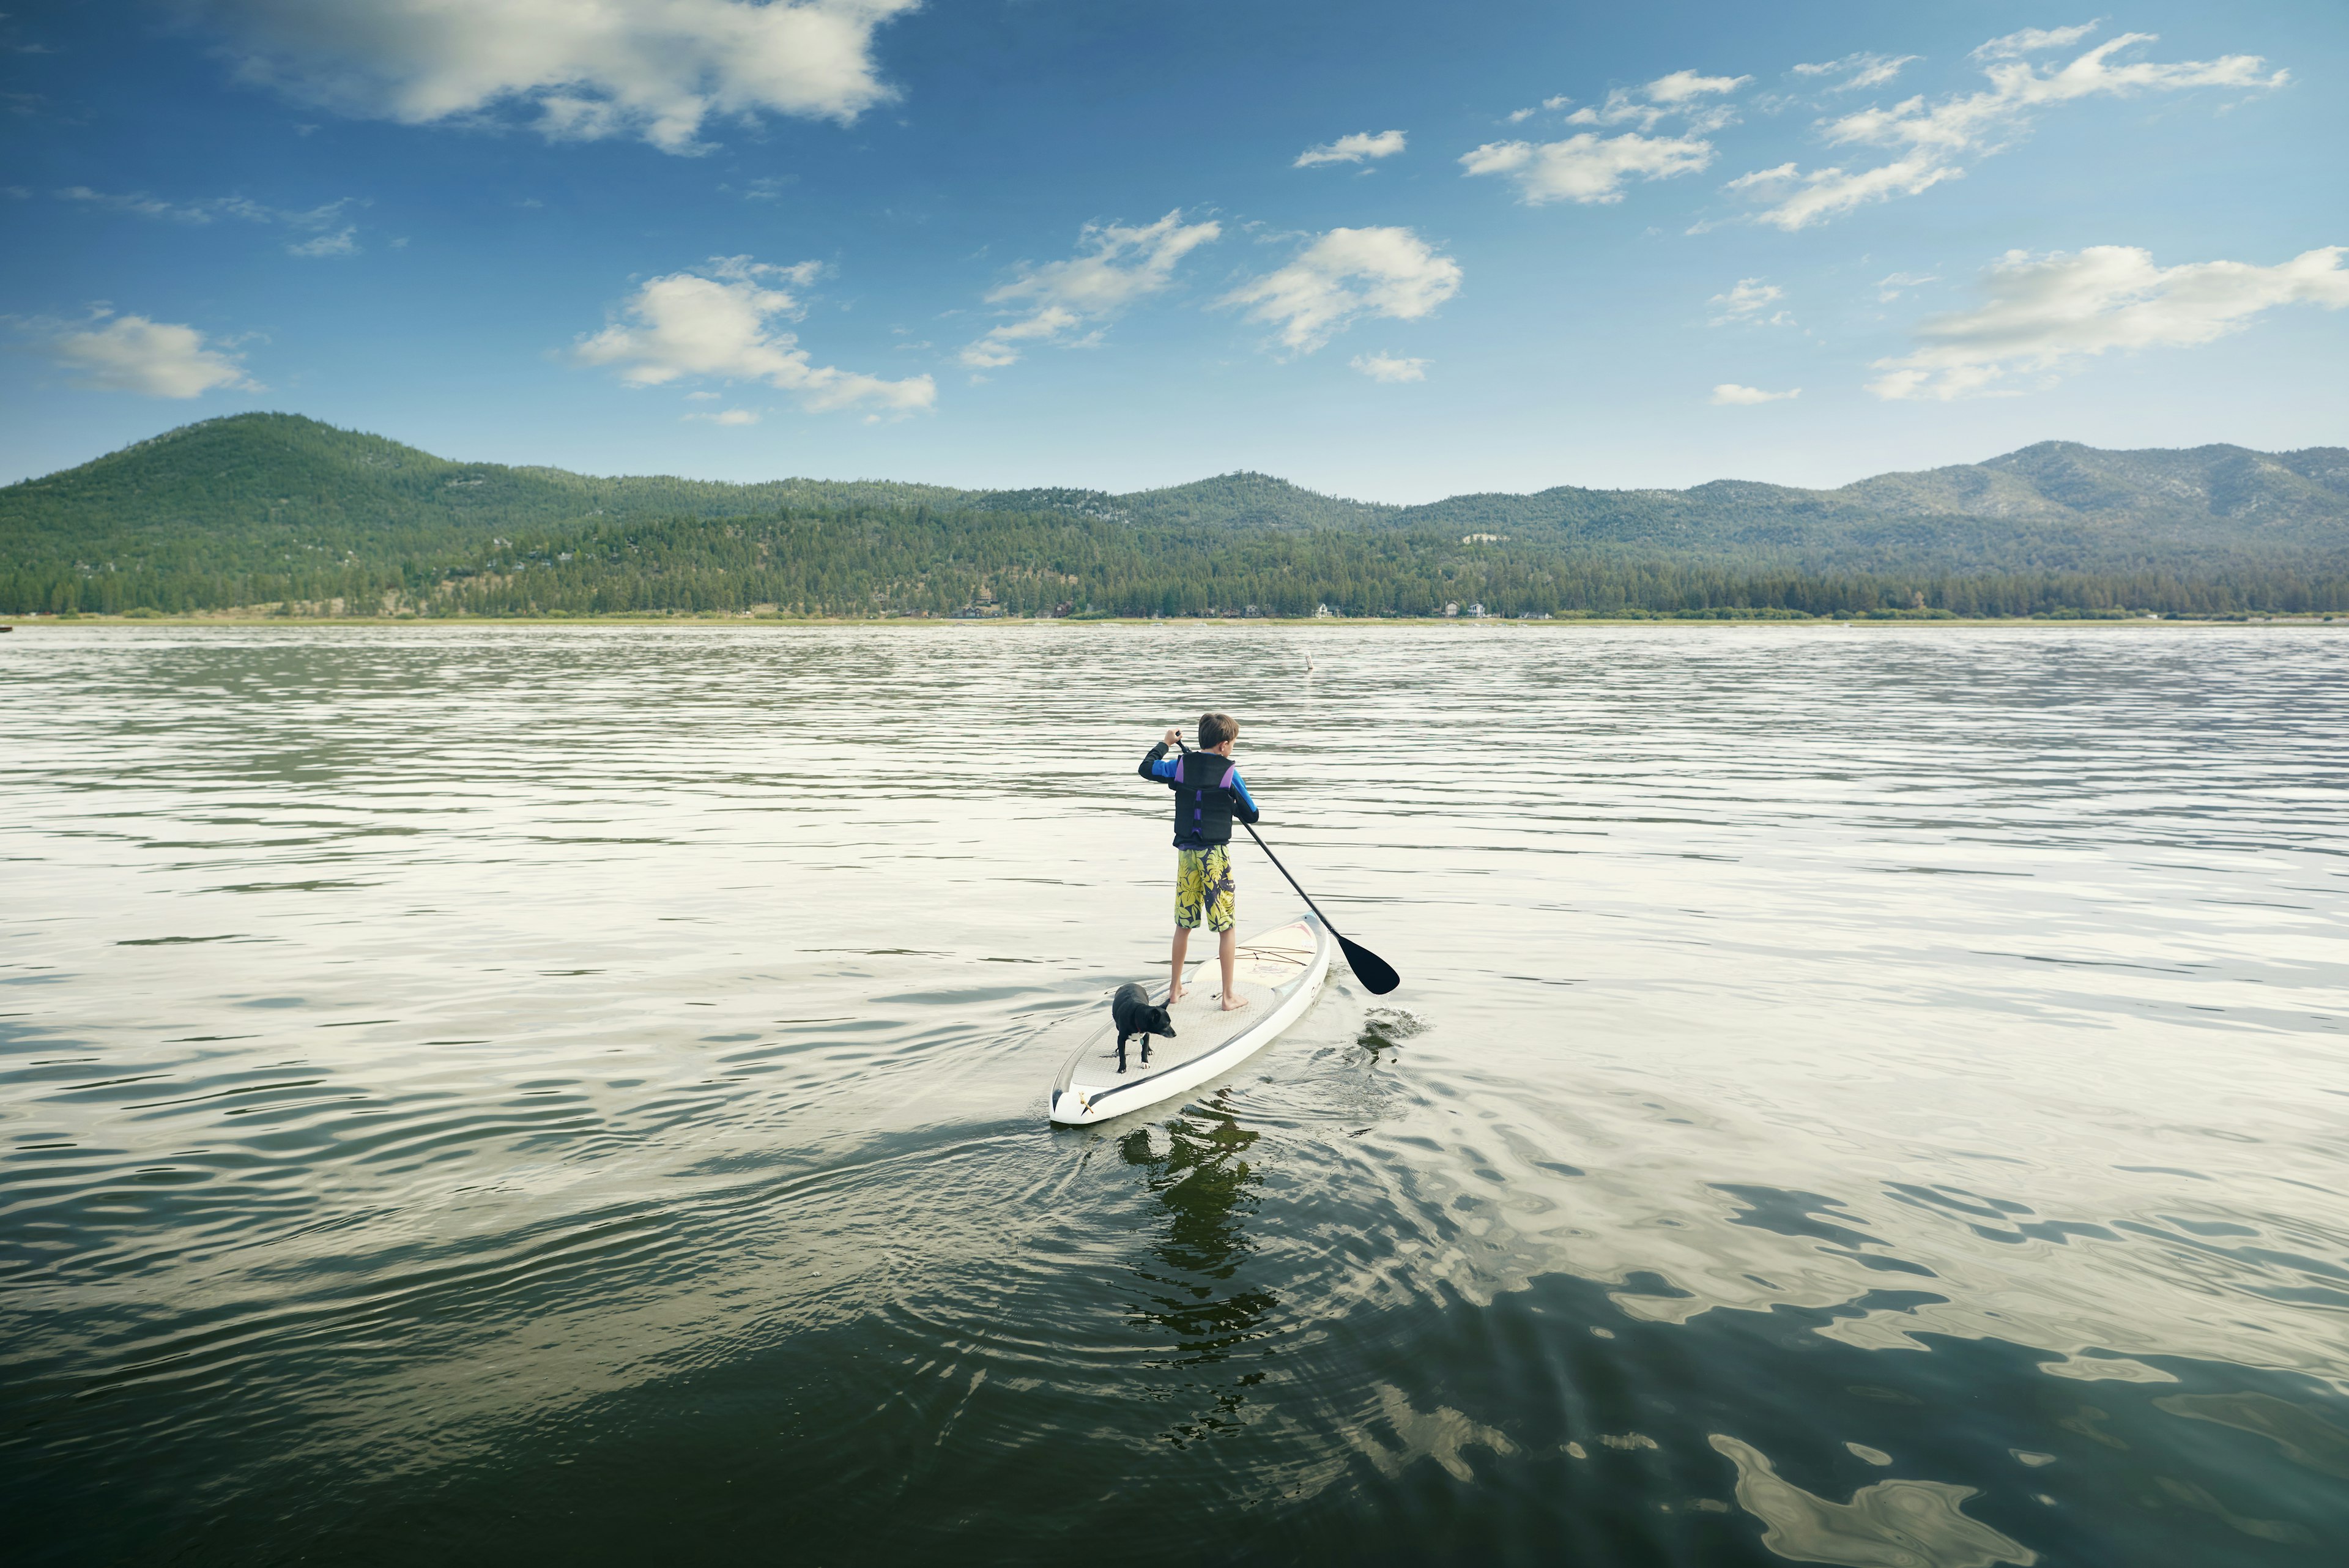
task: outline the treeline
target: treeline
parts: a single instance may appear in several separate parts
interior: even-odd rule
[[[311,540],[291,524],[252,524],[227,540],[160,539],[118,559],[18,559],[0,567],[0,613],[184,613],[268,605],[295,614],[525,617],[758,611],[819,617],[1011,615],[1310,616],[1323,606],[1347,617],[1432,616],[1480,604],[1489,616],[1940,613],[1967,616],[2349,612],[2349,572],[2256,563],[2191,569],[2150,565],[2112,571],[1850,571],[1763,556],[1702,560],[1641,550],[1519,541],[1468,544],[1434,529],[1240,534],[1053,513],[849,507],[793,509],[761,517],[601,521],[493,540],[486,551],[419,533],[391,532],[369,553],[349,534]]]

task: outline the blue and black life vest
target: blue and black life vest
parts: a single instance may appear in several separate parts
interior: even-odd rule
[[[1183,848],[1197,848],[1229,843],[1236,795],[1230,782],[1236,767],[1231,760],[1211,752],[1185,753],[1177,764],[1176,778],[1169,783],[1174,794],[1174,845]]]

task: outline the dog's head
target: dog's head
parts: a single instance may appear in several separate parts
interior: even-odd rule
[[[1167,1009],[1162,1006],[1149,1006],[1138,1010],[1134,1021],[1138,1032],[1172,1038],[1177,1033]]]

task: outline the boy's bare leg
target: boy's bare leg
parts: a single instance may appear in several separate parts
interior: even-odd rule
[[[1177,926],[1174,934],[1171,957],[1171,976],[1167,1005],[1171,1006],[1181,998],[1183,974],[1187,949],[1188,928]]]
[[[1220,934],[1219,954],[1223,981],[1222,1010],[1232,1011],[1247,1007],[1250,1003],[1236,993],[1235,974],[1237,946],[1236,930],[1228,929]]]

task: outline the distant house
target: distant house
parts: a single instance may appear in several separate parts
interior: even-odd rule
[[[1448,602],[1444,606],[1443,614],[1448,618],[1457,618],[1460,613],[1460,606],[1455,602]]]
[[[1332,618],[1336,616],[1336,612],[1325,601],[1318,605],[1315,613],[1316,618]]]
[[[1466,612],[1471,618],[1482,618],[1485,616],[1486,612],[1481,602],[1475,602],[1469,606]]]

